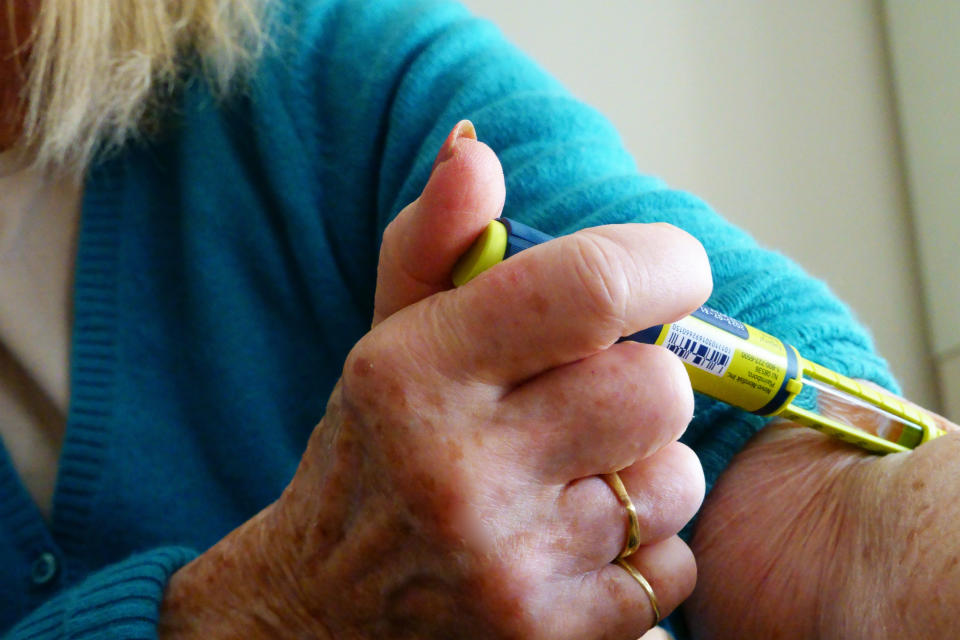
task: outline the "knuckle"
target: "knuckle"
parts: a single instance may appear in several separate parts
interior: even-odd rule
[[[670,397],[674,399],[674,405],[676,420],[685,428],[692,418],[694,411],[694,395],[688,372],[680,358],[664,349],[660,349],[665,365],[665,383],[669,385],[670,391]]]
[[[689,286],[695,288],[694,293],[703,300],[709,297],[713,287],[712,278],[712,273],[708,256],[705,248],[697,238],[683,229],[667,223],[653,223],[663,236],[660,240],[664,246],[669,247],[669,252],[677,256],[675,262],[682,265]]]
[[[403,210],[387,224],[383,231],[381,245],[384,246],[394,242],[399,232],[398,227],[402,224],[400,221],[406,210]]]
[[[394,399],[399,395],[416,397],[429,390],[438,391],[451,382],[451,372],[443,368],[443,352],[453,350],[466,351],[468,346],[457,323],[459,318],[434,296],[421,301],[415,308],[403,309],[362,337],[350,350],[345,360],[342,377],[345,389],[363,396],[375,406]],[[429,394],[431,401],[437,400],[436,394]]]
[[[698,458],[690,449],[681,443],[674,442],[667,445],[650,458],[636,463],[627,474],[630,488],[634,495],[641,527],[649,540],[660,540],[678,533],[696,513],[704,498],[705,483],[703,471]]]
[[[375,364],[379,359],[378,349],[367,335],[356,343],[350,350],[344,361],[343,377],[345,385],[354,386],[350,383],[360,382],[366,382],[377,377],[379,372]]]
[[[394,251],[402,244],[408,234],[410,225],[408,221],[418,204],[418,200],[415,200],[400,211],[386,226],[383,231],[381,242],[381,252],[385,251],[389,252]]]
[[[660,400],[661,410],[660,420],[675,429],[674,437],[679,437],[694,415],[694,398],[689,376],[683,363],[677,356],[664,348],[640,344],[648,349],[649,357],[645,365],[657,374],[646,378],[657,386],[656,395]]]
[[[396,350],[385,348],[379,332],[374,331],[364,337],[355,344],[346,357],[341,378],[344,396],[358,406],[374,408],[389,402],[396,408],[403,407],[401,396],[406,395],[409,385],[401,383],[407,378],[402,373],[403,365]]]
[[[683,512],[683,520],[687,521],[694,516],[703,501],[705,493],[705,478],[702,466],[695,452],[684,444],[676,442],[669,445],[673,450],[674,458],[673,466],[678,506]]]
[[[602,326],[617,327],[622,334],[622,328],[625,324],[625,316],[631,288],[625,265],[629,257],[623,247],[608,237],[587,231],[574,235],[572,241],[565,244],[564,259],[572,276],[575,287],[581,294],[581,306]]]

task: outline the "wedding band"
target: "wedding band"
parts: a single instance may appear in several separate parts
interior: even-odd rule
[[[620,477],[617,472],[601,475],[613,491],[625,509],[628,517],[627,533],[624,546],[618,555],[617,560],[634,554],[640,546],[640,530],[638,517],[636,509]]]
[[[619,557],[614,563],[622,568],[630,574],[643,589],[648,597],[654,616],[654,621],[651,627],[656,626],[661,620],[661,616],[658,601],[651,586],[644,576],[625,560]]]

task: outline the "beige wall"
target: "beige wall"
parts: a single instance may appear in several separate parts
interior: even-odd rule
[[[801,3],[761,0],[728,0],[721,2],[614,0],[587,3],[582,0],[466,0],[467,6],[498,23],[507,34],[582,97],[605,112],[619,128],[642,169],[701,196],[765,244],[786,253],[828,282],[870,328],[909,396],[929,407],[940,408],[928,344],[899,150],[896,119],[887,67],[881,10],[870,0],[806,0]]]
[[[960,288],[957,281],[957,258],[960,246],[960,110],[960,4],[955,0],[927,0],[921,4],[914,0],[885,0],[884,5],[905,161],[906,174],[918,250],[933,353],[940,376],[940,385],[945,413],[960,420]]]

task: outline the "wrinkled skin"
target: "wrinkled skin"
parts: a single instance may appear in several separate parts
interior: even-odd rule
[[[781,423],[770,427],[737,456],[710,495],[700,517],[693,543],[701,575],[696,591],[684,609],[697,638],[819,639],[938,638],[956,637],[956,620],[960,614],[960,540],[956,525],[960,518],[956,479],[960,466],[960,432],[944,419],[941,426],[951,432],[908,453],[879,456],[865,453],[808,430]],[[865,418],[851,411],[854,423]]]
[[[693,452],[676,442],[692,415],[692,392],[681,362],[665,350],[647,345],[615,343],[620,336],[686,315],[707,298],[712,283],[704,249],[688,235],[667,225],[626,225],[583,232],[530,249],[455,290],[448,279],[454,262],[503,204],[503,177],[495,155],[475,139],[470,125],[459,125],[444,144],[425,192],[387,229],[382,250],[374,327],[353,349],[292,483],[276,502],[173,577],[162,610],[161,637],[469,638],[636,639],[653,624],[653,614],[645,593],[625,570],[610,564],[624,544],[626,521],[622,505],[598,474],[618,470],[639,512],[642,548],[628,560],[651,582],[665,616],[691,592],[697,573],[690,550],[674,535],[697,510],[703,495],[703,473]]]

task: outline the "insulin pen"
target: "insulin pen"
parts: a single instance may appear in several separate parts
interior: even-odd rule
[[[792,345],[708,307],[702,306],[690,315],[672,323],[654,326],[622,339],[663,346],[681,358],[695,391],[758,415],[783,417],[875,453],[904,452],[943,434],[932,416],[891,394],[856,381],[806,359]],[[458,263],[453,272],[453,284],[460,286],[488,268],[518,252],[551,239],[549,235],[507,218],[493,220]],[[869,411],[871,420],[879,424],[876,435],[845,422],[841,415],[830,416],[829,408],[838,404]],[[794,401],[805,388],[817,394],[817,409],[813,410],[796,405]]]

